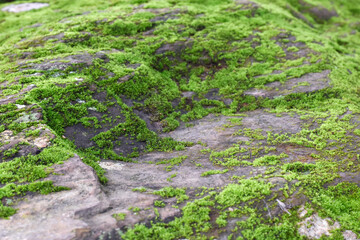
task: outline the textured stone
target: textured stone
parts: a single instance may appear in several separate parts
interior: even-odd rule
[[[335,229],[340,228],[340,223],[336,222],[332,225],[329,224],[330,219],[327,218],[325,219],[320,218],[318,214],[316,213],[302,221],[298,230],[300,235],[306,236],[307,238],[312,239],[318,239],[324,235],[327,236],[331,236],[330,231]]]
[[[344,232],[343,233],[344,240],[358,240],[360,239],[356,237],[358,236],[353,232],[349,230],[347,230]]]
[[[84,236],[89,230],[89,226],[81,217],[85,218],[99,212],[103,211],[109,207],[109,203],[105,195],[100,188],[100,184],[95,173],[92,168],[84,164],[77,155],[67,161],[62,165],[54,166],[54,172],[58,175],[52,175],[44,180],[53,180],[54,185],[69,187],[71,190],[54,193],[47,195],[36,195],[26,197],[26,201],[21,202],[15,206],[18,210],[17,213],[8,220],[0,219],[0,239],[5,240],[20,240],[29,239],[46,240],[77,239],[77,234]]]
[[[328,76],[330,72],[328,69],[324,71],[319,73],[312,73],[306,74],[298,78],[290,79],[283,83],[278,81],[267,84],[264,87],[264,89],[250,89],[244,92],[245,95],[251,95],[255,97],[275,98],[288,95],[294,93],[303,93],[314,92],[326,88],[330,87],[329,82]]]
[[[36,9],[38,9],[49,6],[49,4],[45,3],[25,3],[21,4],[15,4],[7,6],[3,8],[2,7],[2,11],[12,12],[15,13],[28,11]]]

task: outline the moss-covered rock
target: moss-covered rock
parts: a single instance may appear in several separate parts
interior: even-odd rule
[[[20,235],[11,235],[18,226],[41,226],[39,212],[28,212],[24,199],[40,201],[48,212],[44,219],[54,218],[70,227],[63,229],[62,239],[182,239],[299,239],[313,236],[300,223],[334,221],[337,227],[325,230],[323,238],[339,239],[348,234],[359,234],[359,205],[360,165],[358,152],[360,121],[360,67],[359,7],[357,1],[261,0],[102,0],[50,1],[33,4],[21,1],[0,1],[0,158],[0,218],[0,238],[31,237],[31,229],[24,228]],[[59,211],[48,205],[53,195],[42,197],[37,194],[57,192],[61,200],[73,194],[46,180],[66,181],[54,177],[57,173],[50,170],[60,168],[67,159],[75,160],[77,165],[89,179],[94,168],[99,181],[93,179],[96,187],[83,189],[83,193],[96,196],[90,208],[83,208],[80,197],[75,210],[61,201],[50,203],[63,208],[68,220],[62,220]],[[63,179],[75,179],[74,189],[81,186],[80,172],[69,170]],[[46,226],[50,232],[56,231],[50,220]],[[297,214],[298,208],[307,210],[307,214]],[[27,214],[33,216],[20,221]]]

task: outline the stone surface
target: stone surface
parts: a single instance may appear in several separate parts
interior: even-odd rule
[[[15,4],[9,5],[3,8],[2,7],[2,11],[5,11],[15,13],[29,11],[31,10],[43,8],[49,6],[49,4],[47,3],[25,3],[21,4]]]
[[[0,238],[4,240],[23,240],[42,239],[46,240],[51,239],[55,240],[70,239],[78,239],[78,233],[90,232],[90,227],[81,217],[86,218],[91,215],[105,210],[109,208],[109,203],[104,193],[102,192],[100,184],[92,168],[82,163],[78,156],[74,156],[62,165],[58,165],[54,167],[54,171],[58,175],[51,175],[45,180],[52,180],[56,186],[65,186],[71,188],[71,190],[45,195],[26,196],[26,201],[22,201],[16,205],[17,213],[8,220],[0,219]]]
[[[12,206],[19,211],[7,220],[0,220],[0,239],[41,239],[112,240],[121,239],[121,234],[136,224],[168,223],[181,216],[183,207],[210,193],[216,195],[231,183],[235,185],[242,179],[254,179],[272,184],[271,193],[253,201],[237,203],[222,209],[212,195],[215,206],[211,206],[208,223],[213,227],[207,232],[202,232],[193,225],[188,228],[195,232],[187,238],[196,238],[195,233],[213,239],[229,239],[230,233],[235,238],[246,233],[238,224],[250,216],[228,217],[226,226],[221,227],[217,222],[219,215],[234,213],[245,205],[255,210],[259,218],[252,221],[264,223],[259,229],[256,224],[248,230],[255,235],[274,224],[267,221],[287,214],[301,221],[300,226],[292,221],[291,230],[311,239],[331,236],[331,230],[340,229],[340,224],[329,219],[322,219],[312,208],[311,184],[320,185],[306,176],[318,177],[325,189],[345,181],[359,185],[360,175],[352,169],[358,167],[359,137],[354,130],[360,127],[359,114],[349,112],[357,110],[358,80],[357,33],[360,25],[345,18],[335,19],[338,13],[330,7],[316,6],[304,1],[283,1],[281,6],[271,2],[261,4],[247,0],[235,0],[227,5],[221,1],[205,0],[177,1],[105,1],[101,11],[97,11],[95,6],[82,0],[72,8],[57,2],[39,12],[29,13],[29,16],[46,13],[50,18],[34,19],[24,24],[25,14],[4,14],[5,25],[13,22],[15,31],[4,29],[3,50],[3,65],[0,77],[0,105],[12,103],[9,110],[1,105],[0,116],[12,117],[5,127],[0,126],[0,164],[7,165],[15,158],[38,154],[53,145],[68,154],[77,153],[82,156],[94,155],[93,166],[104,168],[108,182],[101,185],[93,169],[75,155],[63,164],[49,167],[50,175],[44,180],[52,180],[56,186],[69,186],[70,190],[44,195],[33,193],[1,199],[0,205]],[[331,94],[308,100],[313,106],[296,106],[284,104],[285,108],[259,109],[274,101],[262,98],[276,99],[295,93],[312,93],[334,86]],[[153,192],[168,186],[185,189],[189,199],[179,204],[176,197],[161,197]],[[177,141],[190,142],[188,147],[178,145],[165,152],[156,151],[148,152],[149,148],[162,149],[160,138],[171,138]],[[355,229],[342,221],[341,229],[345,240],[357,240],[357,233],[345,229]],[[277,156],[284,153],[278,161],[253,164],[258,158]],[[10,12],[16,7],[21,12],[31,3],[3,7]],[[163,163],[177,157],[185,157],[179,164]],[[123,161],[109,161],[132,154],[137,157]],[[7,176],[0,171],[0,188],[6,185],[1,182]],[[164,132],[171,124],[180,126],[169,132]],[[223,166],[221,161],[232,161],[234,166]],[[344,1],[340,15],[349,10]],[[70,118],[66,111],[76,114],[76,118]],[[250,22],[239,29],[237,24]],[[336,168],[347,168],[340,172],[334,172]],[[160,208],[154,201],[164,202]],[[317,147],[318,143],[325,144],[325,148]],[[326,103],[333,104],[333,108],[327,108]],[[202,9],[198,7],[204,3],[208,5]],[[283,26],[284,21],[289,21],[289,26]],[[305,103],[307,94],[302,94]],[[354,89],[344,89],[351,85]],[[282,229],[281,219],[278,226]]]
[[[344,240],[358,240],[360,239],[356,237],[358,236],[353,232],[349,230],[347,230],[344,232],[343,233]]]
[[[160,200],[160,196],[148,194],[150,192],[168,186],[171,175],[176,172],[176,176],[170,186],[191,188],[208,187],[223,187],[231,182],[231,175],[246,176],[258,175],[267,168],[237,167],[230,173],[220,174],[201,177],[203,172],[216,168],[201,151],[204,147],[196,145],[181,152],[156,152],[144,154],[137,159],[138,163],[107,161],[100,162],[100,166],[106,169],[109,182],[105,186],[100,185],[92,169],[81,162],[77,156],[70,159],[62,165],[55,166],[53,171],[59,175],[51,175],[46,179],[54,181],[55,185],[70,187],[70,191],[64,191],[43,196],[39,195],[28,197],[26,202],[20,202],[16,207],[20,210],[8,220],[1,220],[0,225],[4,226],[0,232],[0,237],[7,239],[20,239],[25,236],[29,239],[35,238],[40,239],[64,239],[95,239],[106,230],[119,228],[123,229],[140,222],[147,223],[156,217],[153,212],[146,209],[152,209],[155,200]],[[229,124],[228,117],[222,116],[216,117],[211,115],[201,120],[194,121],[194,128],[180,128],[163,136],[170,136],[180,141],[192,141],[196,139],[220,151],[245,137],[233,135],[238,129],[247,128],[268,130],[275,128],[279,131],[294,133],[299,131],[300,119],[286,115],[278,117],[274,114],[256,110],[242,117],[242,125],[224,128],[224,125]],[[166,207],[159,209],[160,218],[164,221],[168,222],[181,215],[181,211],[171,206],[177,203],[175,198],[165,199]],[[149,161],[156,163],[165,159],[170,159],[182,155],[188,156],[180,166],[174,166],[171,172],[165,170],[165,165],[148,164]],[[277,186],[274,190],[280,189],[286,182],[281,178],[272,178],[268,180]],[[111,216],[117,213],[126,213],[125,221],[117,221]],[[281,207],[271,210],[270,216],[274,216],[283,212]],[[134,192],[133,188],[146,187],[147,193]],[[141,210],[135,214],[129,209],[134,206],[139,207]],[[203,167],[196,167],[194,163],[200,163]],[[2,134],[11,136],[10,132],[6,131]],[[18,233],[15,229],[21,229]]]
[[[331,225],[332,224],[329,224],[330,219],[324,219],[320,218],[318,214],[316,213],[302,221],[298,230],[300,235],[306,236],[307,238],[312,239],[318,239],[324,235],[327,236],[331,236],[330,231],[336,229],[340,228],[340,223],[336,222]]]
[[[16,134],[13,131],[9,130],[0,133],[0,142],[5,143],[0,148],[0,163],[3,161],[9,161],[14,158],[24,156],[31,154],[35,155],[41,152],[45,148],[51,145],[51,141],[56,137],[47,126],[42,124],[38,124],[22,131]],[[17,152],[10,156],[5,156],[4,153],[7,150],[14,148],[15,147],[17,148]],[[39,132],[34,136],[27,134],[29,131],[34,132]]]
[[[275,98],[288,95],[294,93],[305,93],[314,92],[326,88],[330,87],[329,80],[328,76],[330,72],[328,69],[324,71],[319,73],[311,73],[303,75],[302,77],[290,79],[283,83],[277,81],[265,85],[263,89],[250,89],[244,92],[245,95],[251,95],[255,97]]]

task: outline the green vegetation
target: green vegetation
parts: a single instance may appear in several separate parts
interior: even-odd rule
[[[221,192],[219,194],[215,199],[221,205],[225,207],[233,206],[233,205],[248,201],[251,199],[258,198],[264,195],[268,195],[271,193],[270,189],[272,185],[269,183],[260,182],[256,180],[247,179],[243,179],[238,182],[238,184],[230,184]]]
[[[335,231],[331,239],[342,238],[341,231],[350,230],[358,234],[360,230],[360,188],[349,180],[357,183],[360,169],[359,145],[360,103],[360,44],[359,5],[357,1],[299,0],[253,0],[251,4],[233,0],[102,0],[55,1],[49,0],[50,7],[22,13],[0,12],[0,99],[5,103],[0,105],[0,218],[6,218],[16,213],[15,204],[17,198],[31,192],[44,194],[67,189],[42,180],[53,172],[52,165],[62,163],[76,154],[95,170],[101,182],[106,183],[105,171],[97,164],[104,159],[134,162],[145,153],[156,151],[173,152],[176,158],[158,160],[153,164],[164,165],[164,171],[179,170],[190,162],[201,168],[203,177],[226,173],[232,177],[225,186],[207,191],[201,189],[165,187],[157,191],[139,186],[132,191],[152,193],[166,199],[175,198],[182,215],[166,223],[158,219],[150,224],[138,224],[122,233],[122,239],[211,239],[226,231],[230,239],[301,239],[297,231],[299,219],[296,206],[289,210],[292,214],[269,215],[277,207],[275,199],[286,200],[304,196],[309,206],[322,216],[341,223],[341,229]],[[229,116],[226,124],[215,131],[231,132],[238,140],[225,148],[207,147],[203,144],[177,141],[165,135],[179,128],[190,128],[198,125],[195,120],[204,118],[210,114]],[[267,84],[277,82],[285,86],[288,80],[326,71],[330,73],[321,86],[330,86],[316,91],[296,92],[302,88],[311,89],[313,82],[310,78],[291,86],[289,91],[270,98],[245,94],[248,89],[271,90]],[[280,118],[287,115],[294,122],[294,128],[283,132],[280,119],[278,129],[251,128],[246,113],[259,108]],[[44,127],[56,136],[45,149],[35,147],[34,142],[37,137],[44,137]],[[198,158],[187,151],[190,146],[199,147],[202,156]],[[266,123],[267,118],[258,118],[252,111],[254,126]],[[169,185],[181,178],[169,173],[167,180]],[[317,14],[316,9],[323,13],[337,11],[331,18]],[[118,222],[125,219],[124,212],[112,215]],[[154,207],[164,207],[165,203],[160,200],[154,202]],[[12,136],[22,141],[13,144]],[[24,151],[25,147],[34,148],[33,152]],[[131,211],[136,212],[143,210],[134,206]],[[235,219],[236,223],[230,226],[229,221]]]
[[[188,156],[178,156],[180,157],[176,157],[168,160],[163,160],[156,163],[158,165],[163,164],[167,164],[169,165],[165,167],[166,172],[167,171],[172,171],[174,166],[179,166],[184,160],[188,158]]]
[[[201,176],[203,177],[211,175],[220,174],[222,174],[228,172],[228,169],[224,169],[226,170],[210,170],[202,173]]]
[[[42,194],[47,194],[53,192],[67,189],[68,188],[53,186],[51,181],[38,181],[47,176],[53,171],[49,167],[57,163],[61,163],[73,155],[68,153],[65,149],[60,146],[54,145],[53,147],[44,149],[40,154],[35,156],[31,155],[24,157],[15,158],[11,161],[0,163],[0,183],[6,185],[0,189],[0,200],[1,200],[15,196],[21,196],[28,192],[39,192]],[[15,213],[16,210],[0,203],[0,217],[7,217]]]
[[[154,206],[157,207],[165,207],[165,203],[162,201],[158,201],[158,200],[154,202]]]
[[[136,188],[132,189],[132,191],[137,192],[145,192],[148,190],[144,187],[138,187],[140,188]]]
[[[121,221],[125,219],[126,215],[125,213],[116,213],[118,214],[114,214],[111,216],[117,220],[117,221]]]
[[[268,155],[258,158],[253,161],[253,165],[255,166],[272,165],[276,165],[280,163],[281,162],[280,159],[288,157],[288,155],[284,153],[281,153],[281,154],[277,156],[278,155]]]
[[[180,203],[190,198],[186,195],[186,190],[183,188],[174,188],[170,186],[171,187],[166,187],[161,189],[157,191],[154,191],[153,194],[158,195],[164,198],[169,198],[176,197],[177,199],[177,203]]]

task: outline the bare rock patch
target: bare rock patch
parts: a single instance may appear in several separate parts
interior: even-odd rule
[[[15,13],[23,12],[28,11],[29,11],[42,8],[49,6],[49,4],[47,3],[24,3],[22,4],[15,4],[9,5],[3,8],[2,7],[2,11],[10,12]]]
[[[274,98],[288,95],[294,93],[306,93],[313,92],[330,87],[328,76],[331,70],[326,70],[319,73],[309,73],[302,76],[298,78],[294,78],[287,80],[284,84],[278,81],[267,84],[265,84],[264,89],[255,89],[257,88],[250,89],[244,92],[245,95],[250,95],[255,97]]]
[[[109,207],[109,204],[106,197],[102,191],[97,177],[93,169],[83,163],[77,155],[61,165],[57,165],[53,168],[56,175],[52,175],[44,180],[53,180],[54,185],[69,187],[71,190],[54,193],[47,195],[35,195],[26,197],[26,201],[21,201],[16,207],[19,211],[8,220],[4,219],[0,219],[0,238],[6,240],[39,239],[52,239],[56,240],[67,239],[79,239],[79,234],[83,234],[90,231],[89,225],[80,217],[85,218],[99,212],[103,211]]]

